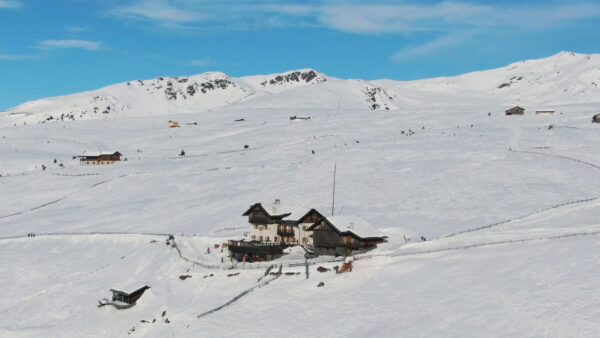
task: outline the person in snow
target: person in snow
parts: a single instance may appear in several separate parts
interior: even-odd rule
[[[207,250],[207,254],[210,254],[210,247],[208,247]]]

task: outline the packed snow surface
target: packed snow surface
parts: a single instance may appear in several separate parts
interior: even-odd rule
[[[597,337],[600,330],[597,284],[600,280],[600,125],[590,121],[600,110],[600,55],[563,53],[544,59],[521,62],[498,69],[450,77],[407,82],[334,79],[311,69],[269,75],[235,78],[216,72],[187,77],[132,81],[89,92],[29,102],[0,114],[0,272],[3,277],[0,308],[0,336],[18,337],[147,336],[287,336],[486,337]],[[281,259],[270,263],[231,263],[219,246],[229,239],[241,239],[250,229],[242,213],[260,200],[270,207],[276,199],[293,210],[315,208],[328,217],[331,213],[334,164],[336,168],[335,215],[345,221],[358,216],[388,238],[388,242],[357,258],[351,273],[317,272],[317,266],[331,268],[342,263],[324,255],[314,259],[306,280],[303,251],[296,248]],[[130,292],[146,285],[150,286],[134,307],[124,310],[96,305],[114,289]],[[81,165],[76,155],[108,150],[123,153],[122,161],[111,165]],[[505,116],[503,111],[518,104],[526,109],[524,116]],[[282,276],[263,274],[269,264],[282,264]],[[555,110],[554,115],[535,115],[536,110]],[[181,128],[168,128],[167,121],[180,121]],[[310,120],[289,120],[293,116],[311,116]],[[175,240],[167,243],[167,234],[174,234]]]

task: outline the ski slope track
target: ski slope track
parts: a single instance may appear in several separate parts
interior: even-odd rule
[[[521,61],[508,66],[456,76],[411,81],[339,79],[309,68],[271,74],[235,78],[220,72],[129,81],[86,92],[27,102],[0,114],[0,273],[3,277],[0,308],[0,337],[173,337],[270,336],[308,337],[597,337],[600,330],[597,286],[600,279],[600,124],[591,123],[592,116],[600,112],[600,55],[564,52],[542,59]],[[334,273],[346,258],[321,255],[307,261],[299,246],[273,262],[234,262],[222,245],[231,239],[247,239],[249,226],[242,214],[252,203],[279,199],[288,205],[315,208],[325,215],[360,216],[386,235],[389,241],[368,252],[355,255],[352,272]],[[133,307],[124,310],[98,305],[99,300],[111,298],[110,288],[130,292],[148,284],[149,288]],[[123,160],[111,165],[81,165],[77,156],[99,151],[120,151]],[[517,105],[526,109],[524,116],[506,116],[503,111]],[[336,170],[335,206],[332,211],[333,166]],[[554,110],[553,115],[536,115],[535,110]],[[264,274],[273,265],[282,273]],[[169,128],[168,121],[177,121],[181,127]]]

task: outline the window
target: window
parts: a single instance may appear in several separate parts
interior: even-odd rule
[[[270,237],[268,236],[266,236],[266,241],[269,242],[270,241]]]
[[[259,236],[259,241],[263,242],[261,241],[263,241],[263,236]]]
[[[274,240],[275,242],[279,242],[280,240],[281,239],[277,236],[274,236]]]
[[[254,227],[254,229],[258,229],[258,225],[255,224]]]
[[[308,227],[305,225],[303,227],[302,225],[302,230],[305,231],[306,231]]]
[[[303,244],[307,244],[308,240],[305,236],[304,238],[303,236],[302,241]]]
[[[252,235],[251,238],[252,240],[256,240],[256,236],[254,235]]]

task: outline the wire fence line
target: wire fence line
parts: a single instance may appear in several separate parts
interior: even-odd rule
[[[500,225],[508,223],[526,218],[543,213],[562,207],[569,205],[578,204],[592,201],[600,199],[600,197],[595,197],[593,198],[583,199],[572,201],[566,202],[546,208],[537,211],[529,214],[510,219],[505,220],[491,224],[486,225],[460,231],[448,234],[442,236],[442,238],[447,238],[466,233],[478,231],[491,228]]]
[[[481,247],[507,244],[528,242],[532,241],[553,240],[573,237],[594,236],[600,235],[600,230],[596,231],[574,232],[558,235],[517,239],[501,240],[481,243],[477,243],[468,245],[425,250],[404,252],[398,252],[387,255],[377,255],[380,256],[385,256],[394,257],[416,255],[440,252],[458,250],[462,250]],[[374,254],[372,257],[376,257]]]
[[[419,255],[441,252],[472,249],[473,248],[529,242],[533,241],[554,240],[575,237],[592,236],[596,236],[600,235],[600,230],[592,231],[573,232],[551,236],[544,236],[528,238],[502,240],[451,247],[403,252],[397,252],[385,254],[362,254],[354,256],[354,260],[370,259],[380,257],[397,257]],[[184,255],[176,244],[174,240],[172,240],[174,248],[181,259],[194,265],[213,270],[258,270],[267,268],[275,263],[284,267],[297,267],[328,263],[340,263],[345,261],[345,257],[330,258],[326,259],[303,261],[296,261],[240,264],[236,262],[235,264],[212,264],[193,259]],[[35,234],[35,236],[75,236],[98,235],[132,235],[162,237],[171,236],[166,233],[144,232],[135,233],[131,232],[65,232],[57,233],[45,233]],[[27,236],[6,236],[0,238],[0,240],[5,240],[27,238]]]
[[[55,232],[33,233],[32,231],[33,236],[25,235],[20,235],[6,236],[0,237],[0,240],[20,239],[25,238],[31,238],[49,236],[78,236],[101,235],[130,235],[153,236],[157,237],[162,236],[169,236],[169,233],[145,232],[119,232],[117,231],[113,232],[107,231],[103,232],[99,231],[93,232]]]

